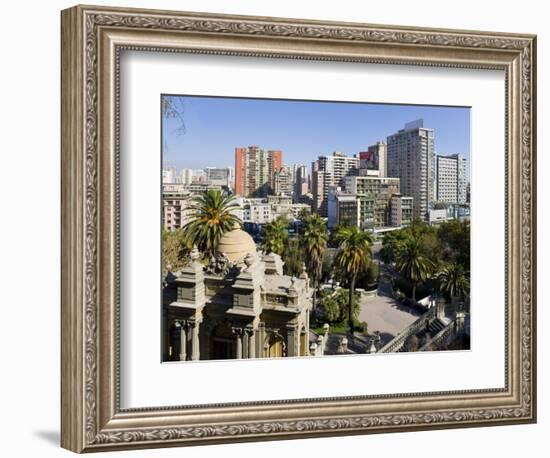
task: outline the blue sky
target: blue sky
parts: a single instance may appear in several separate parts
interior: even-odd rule
[[[163,143],[163,167],[169,167],[198,169],[210,166],[234,166],[234,147],[241,146],[258,145],[264,148],[282,150],[284,164],[302,163],[309,165],[317,156],[339,151],[352,155],[398,131],[407,122],[420,118],[424,118],[424,126],[435,129],[435,149],[438,154],[460,153],[465,155],[470,163],[470,109],[463,107],[448,107],[332,102],[298,101],[189,96],[170,96],[176,99],[176,106],[182,110],[185,132],[178,129],[181,125],[181,119],[162,117]]]

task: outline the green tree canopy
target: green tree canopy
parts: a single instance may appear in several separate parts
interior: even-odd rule
[[[349,289],[340,288],[335,290],[328,289],[320,290],[317,316],[319,321],[324,321],[330,324],[335,324],[345,322],[348,313],[349,301]],[[359,295],[354,292],[353,299],[353,317],[357,318],[360,310],[359,301]]]
[[[410,232],[406,229],[402,229],[386,233],[383,238],[382,243],[382,247],[379,253],[381,258],[384,263],[389,264],[395,263],[403,246],[403,243],[412,236]]]
[[[170,271],[177,271],[186,265],[189,261],[189,254],[192,247],[186,238],[182,228],[173,231],[163,230],[162,237],[162,264],[163,272]]]
[[[314,287],[318,287],[319,283],[321,279],[323,262],[329,237],[326,223],[318,214],[312,214],[303,221],[305,222],[300,235],[300,240],[307,271]]]
[[[470,267],[470,225],[468,221],[452,220],[437,226],[430,226],[420,220],[416,219],[410,227],[390,232],[384,235],[380,254],[381,259],[388,265],[394,264],[398,271],[412,286],[412,295],[414,300],[418,283],[424,282],[431,276],[447,268],[449,264],[456,264],[460,265],[467,281]]]
[[[380,254],[381,259],[387,264],[391,264],[397,262],[410,239],[414,239],[419,240],[421,252],[432,261],[434,265],[434,269],[440,264],[443,253],[443,245],[438,236],[439,233],[437,228],[429,225],[417,219],[415,219],[410,227],[397,230],[385,234],[382,243]]]
[[[292,276],[298,276],[302,273],[304,261],[303,253],[302,252],[299,241],[296,239],[290,239],[286,244],[282,258],[284,262],[284,274]]]
[[[283,256],[288,239],[288,233],[287,228],[289,223],[288,219],[283,216],[280,216],[270,223],[266,224],[262,229],[262,244],[263,248],[266,253],[273,253]]]
[[[416,288],[418,283],[426,280],[433,273],[435,265],[433,261],[428,256],[424,250],[421,238],[412,236],[406,239],[403,243],[398,253],[396,261],[396,265],[401,275],[411,283],[412,287],[412,299],[416,301]]]
[[[442,270],[438,277],[440,284],[440,291],[441,291],[450,298],[456,297],[460,300],[466,299],[469,295],[470,289],[470,285],[469,276],[461,264],[448,264]]]
[[[370,233],[362,231],[355,226],[352,227],[341,227],[335,235],[336,240],[339,244],[339,248],[335,260],[336,267],[346,274],[349,280],[348,322],[352,336],[354,332],[353,313],[353,304],[355,289],[355,285],[358,274],[365,272],[368,268],[371,258],[371,245],[372,241]]]
[[[299,211],[298,216],[298,218],[297,219],[301,221],[305,221],[307,218],[311,216],[311,212],[304,208],[303,208]]]
[[[438,236],[443,246],[444,259],[449,262],[461,264],[465,272],[470,270],[470,222],[466,220],[452,220],[441,224],[438,228]]]

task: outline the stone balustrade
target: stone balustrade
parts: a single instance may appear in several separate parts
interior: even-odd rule
[[[430,350],[443,347],[449,344],[456,336],[456,320],[452,320],[449,324],[433,337],[430,341],[426,343],[417,350],[419,351],[430,351]]]
[[[449,322],[449,324],[433,337],[430,342],[428,342],[421,347],[418,351],[429,351],[432,349],[440,348],[444,347],[448,345],[459,335],[463,332],[464,328],[464,320],[465,316],[464,312],[458,312],[453,320]]]
[[[310,346],[310,356],[322,356],[324,355],[329,335],[329,325],[325,323],[324,328],[324,334],[319,335],[316,342],[313,342]]]
[[[436,318],[439,307],[432,307],[419,318],[405,329],[393,339],[380,349],[379,348],[378,353],[391,353],[399,351],[404,346],[407,339],[413,335],[415,335],[423,329],[430,320]]]

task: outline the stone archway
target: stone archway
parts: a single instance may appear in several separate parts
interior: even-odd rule
[[[224,359],[236,359],[236,339],[231,327],[227,321],[219,323],[212,329],[210,343],[210,359],[215,359],[219,360]]]
[[[265,357],[269,358],[273,358],[282,357],[286,356],[286,344],[283,336],[276,331],[270,333],[265,342],[264,349],[265,353]]]
[[[166,354],[166,360],[171,361],[176,361],[180,360],[181,336],[181,328],[180,324],[175,321],[172,321],[168,328],[166,345],[167,343]]]

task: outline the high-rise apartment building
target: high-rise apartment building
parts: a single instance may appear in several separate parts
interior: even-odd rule
[[[204,169],[196,169],[192,170],[192,183],[206,183],[206,173]]]
[[[228,167],[229,175],[229,187],[231,191],[234,191],[235,187],[235,168],[233,167]]]
[[[345,178],[345,191],[349,193],[357,196],[360,205],[359,214],[360,214],[359,223],[360,227],[366,229],[371,229],[391,226],[391,199],[393,195],[400,193],[400,180],[395,178],[372,176],[357,176]]]
[[[185,185],[189,185],[192,183],[193,179],[193,170],[191,169],[182,169],[180,172],[180,177],[181,183]]]
[[[332,230],[337,226],[360,226],[360,202],[357,195],[349,193],[340,189],[339,187],[331,186],[329,189],[327,200],[327,222],[328,228]]]
[[[275,195],[282,196],[292,196],[293,192],[294,185],[292,175],[292,169],[289,167],[283,167],[280,169],[275,171],[274,180],[274,191]]]
[[[403,227],[410,226],[412,222],[413,218],[413,198],[411,197],[402,196],[401,194],[392,194],[390,203],[391,209],[391,217],[390,222],[392,227]]]
[[[282,151],[267,150],[263,149],[258,146],[251,146],[247,147],[239,147],[235,149],[235,191],[237,195],[245,197],[256,196],[266,196],[273,193],[275,188],[275,171],[282,169]]]
[[[436,155],[436,178],[435,182],[436,194],[436,200],[439,202],[465,204],[467,201],[467,167],[466,158],[460,154],[455,154],[451,155]]]
[[[167,167],[169,168],[163,168],[162,171],[162,183],[169,184],[174,184],[179,182],[179,178],[177,175],[176,169],[172,167]]]
[[[387,177],[387,144],[381,141],[380,141],[373,145],[369,146],[367,151],[359,152],[360,166],[360,175],[376,175],[382,177]]]
[[[173,231],[183,227],[188,221],[189,213],[189,209],[192,199],[192,195],[186,192],[172,191],[165,188],[163,189],[162,200],[162,225],[165,230]]]
[[[328,202],[328,226],[331,230],[337,225],[349,225],[356,226],[364,230],[375,230],[390,227],[399,227],[411,225],[413,198],[402,196],[399,192],[399,178],[371,176],[346,177],[344,189],[333,186],[329,187]]]
[[[228,167],[224,168],[214,167],[208,167],[205,169],[206,177],[206,182],[211,185],[218,185],[223,187],[230,188],[230,178],[231,172]]]
[[[308,171],[306,166],[301,164],[295,164],[294,195],[296,200],[309,192],[309,182]]]
[[[320,156],[316,161],[312,163],[312,176],[313,210],[325,218],[328,214],[328,195],[329,187],[334,186],[343,186],[345,178],[349,176],[355,176],[358,174],[360,159],[355,157],[350,157],[340,152],[334,152],[332,156]]]
[[[435,174],[434,129],[423,128],[423,119],[405,124],[404,128],[387,138],[387,168],[389,177],[396,177],[400,179],[401,193],[405,196],[413,197],[413,204],[414,216],[426,220],[430,204],[435,201]]]

